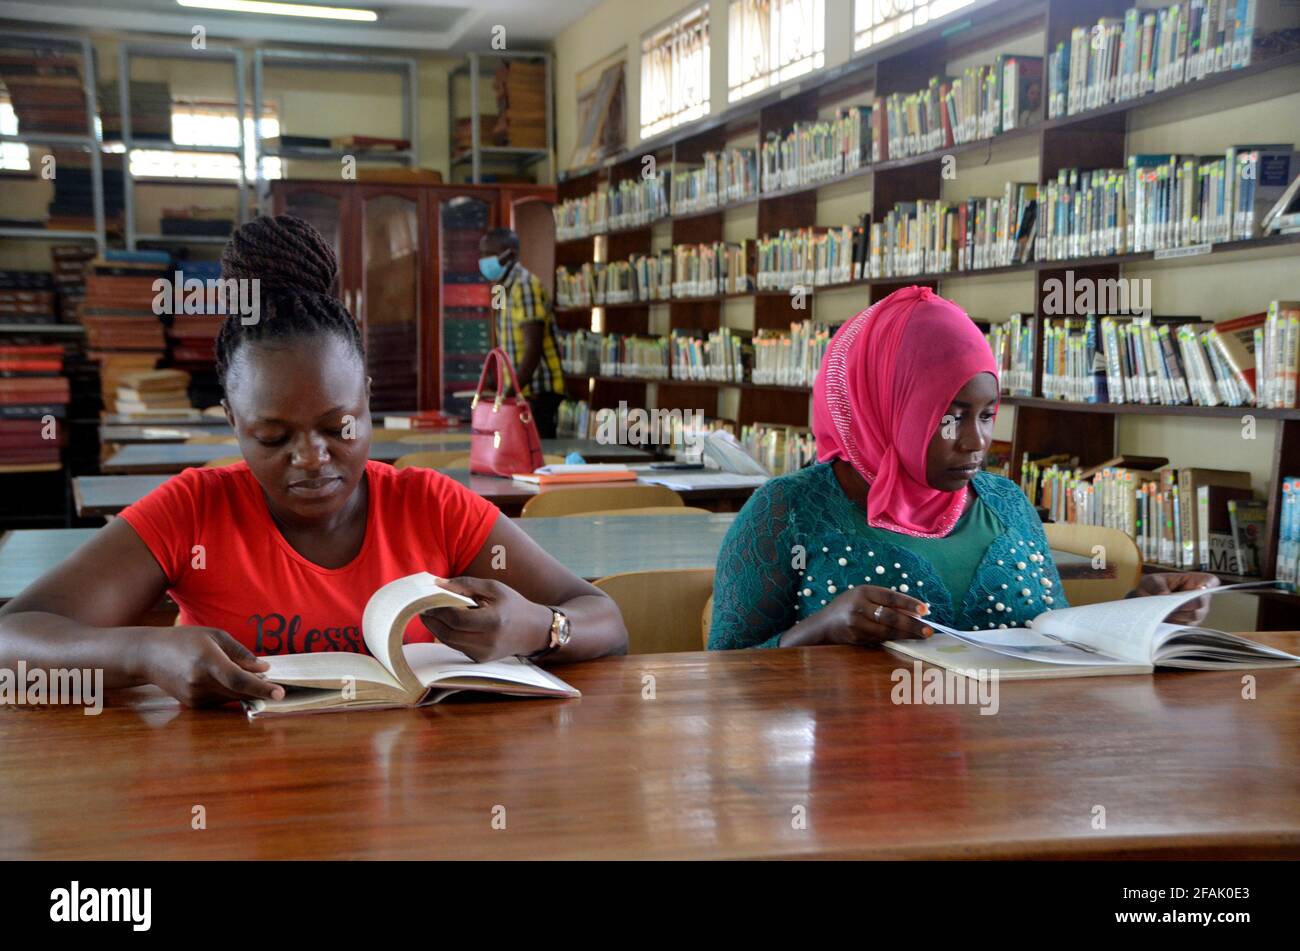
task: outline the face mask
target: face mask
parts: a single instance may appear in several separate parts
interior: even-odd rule
[[[480,272],[484,278],[490,281],[495,281],[501,278],[505,270],[504,266],[496,256],[487,256],[479,259],[479,268]]]

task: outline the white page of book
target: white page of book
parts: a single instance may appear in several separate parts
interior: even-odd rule
[[[1088,651],[1075,646],[1063,644],[1058,640],[1028,628],[1006,628],[966,631],[951,628],[926,618],[924,623],[965,643],[1006,656],[1027,660],[1048,663],[1095,666],[1111,664],[1125,666],[1130,665],[1132,661]]]
[[[415,615],[431,608],[452,606],[475,607],[475,601],[441,588],[438,578],[427,572],[420,572],[391,582],[378,589],[369,599],[363,613],[363,636],[368,649],[380,663],[394,674],[402,688],[413,694],[419,692],[423,686],[413,673],[401,648],[403,636],[408,623]]]
[[[322,651],[318,652],[266,656],[262,658],[270,664],[270,669],[265,673],[268,679],[276,683],[329,680],[343,681],[348,677],[358,681],[375,682],[398,688],[399,684],[392,674],[376,659],[368,655],[349,651]]]
[[[417,643],[404,645],[403,652],[414,674],[425,688],[442,680],[453,677],[466,677],[524,685],[547,689],[572,690],[567,684],[545,671],[516,657],[512,657],[477,663],[463,653],[442,643]]]

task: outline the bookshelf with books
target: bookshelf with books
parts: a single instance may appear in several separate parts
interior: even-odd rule
[[[1281,186],[1300,174],[1300,133],[1292,116],[1274,132],[1241,133],[1242,122],[1221,122],[1222,131],[1184,133],[1194,115],[1268,115],[1268,101],[1291,95],[1300,84],[1300,10],[1264,0],[1246,10],[1258,22],[1226,39],[1218,20],[1228,5],[1195,2],[1138,10],[1138,25],[1151,13],[1155,54],[1133,59],[1131,3],[1102,0],[1007,2],[977,8],[955,29],[922,27],[831,67],[647,141],[614,161],[631,166],[651,152],[692,174],[710,153],[751,148],[759,151],[760,192],[702,208],[696,202],[672,209],[670,243],[752,240],[756,246],[755,291],[710,302],[672,300],[670,328],[708,329],[721,304],[727,304],[726,326],[753,330],[755,343],[805,320],[832,326],[909,283],[927,285],[991,322],[984,328],[1003,359],[1008,475],[1017,480],[1026,454],[1067,453],[1090,465],[1114,457],[1129,430],[1123,420],[1205,420],[1222,428],[1246,414],[1261,421],[1260,439],[1272,445],[1272,460],[1254,469],[1258,500],[1266,505],[1260,567],[1272,570],[1279,535],[1282,479],[1300,471],[1300,410],[1274,401],[1261,406],[1232,389],[1208,325],[1267,310],[1271,301],[1300,298],[1281,278],[1300,236],[1257,227],[1273,195],[1258,194],[1236,209],[1255,214],[1255,222],[1223,217],[1223,194],[1240,195],[1240,180],[1289,160]],[[1137,274],[1167,288],[1187,275],[1217,284],[1267,267],[1275,277],[1266,290],[1202,309],[1198,300],[1155,310],[1187,315],[1197,349],[1207,357],[1198,392],[1184,400],[1097,402],[1057,398],[1070,395],[1067,370],[1086,357],[1076,340],[1060,366],[1043,358],[1057,326],[1049,292],[1069,279],[1113,283]],[[852,223],[884,237],[888,214],[894,223],[924,212],[932,229],[963,209],[1005,215],[993,244],[983,240],[979,261],[923,259],[901,268],[880,266],[819,284],[816,266],[805,294],[790,294],[795,268],[772,268],[781,240],[825,234]],[[1091,186],[1097,209],[1113,213],[1118,192],[1144,228],[1117,240],[1053,246],[1062,200],[1076,195]],[[717,388],[734,391],[725,404],[706,402],[744,424],[808,425],[808,403],[754,377]],[[870,109],[872,157],[854,167],[827,160],[828,127],[854,105]],[[946,99],[960,98],[965,127],[955,136],[940,122],[904,147],[889,151],[889,110],[912,119]],[[1061,44],[1068,48],[1081,30],[1108,43],[1085,50],[1076,84],[1092,75],[1096,90],[1069,107],[1056,94],[1071,88],[1057,84]],[[770,169],[771,147],[807,131],[816,167],[802,174]],[[609,172],[595,167],[562,175],[560,192],[590,190]],[[1000,64],[1003,92],[1016,85],[1012,102],[1003,97],[997,124],[990,104],[970,90],[986,91]],[[1287,602],[1276,596],[1265,599],[1260,622],[1280,620],[1267,605]],[[1244,177],[1242,164],[1253,150],[1262,155]],[[1145,80],[1131,78],[1143,69],[1160,73]],[[1041,67],[1043,88],[1032,88]],[[1289,610],[1300,617],[1300,598]]]

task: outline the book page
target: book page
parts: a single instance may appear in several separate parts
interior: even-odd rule
[[[1042,663],[1095,666],[1109,664],[1131,664],[1129,661],[1063,643],[1042,633],[1026,628],[1012,628],[966,631],[950,628],[926,617],[925,622],[937,631],[970,645],[1005,656]],[[890,643],[906,644],[902,641]]]
[[[349,651],[323,651],[317,652],[282,655],[269,655],[262,658],[271,666],[265,675],[273,682],[288,685],[315,685],[325,682],[341,684],[346,678],[358,682],[369,682],[399,688],[399,683],[383,665],[371,656]]]
[[[1170,634],[1162,631],[1161,624],[1171,613],[1197,598],[1234,590],[1270,588],[1278,586],[1273,582],[1248,582],[1237,584],[1158,595],[1144,596],[1044,612],[1030,621],[1030,627],[1037,631],[1137,663],[1154,664],[1158,649]],[[1176,632],[1181,628],[1166,626]]]
[[[408,623],[414,616],[428,609],[440,607],[475,607],[475,601],[441,588],[438,578],[425,571],[389,582],[372,595],[363,612],[363,636],[367,647],[378,661],[393,674],[404,690],[414,696],[423,691],[423,686],[413,672],[402,649],[402,639]]]
[[[440,643],[417,643],[404,645],[403,652],[416,678],[425,688],[453,679],[460,680],[473,679],[489,684],[518,685],[569,696],[578,696],[578,692],[568,684],[546,671],[521,658],[513,657],[477,663],[460,651]]]

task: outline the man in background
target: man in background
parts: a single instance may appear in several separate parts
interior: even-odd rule
[[[503,289],[503,298],[494,291],[494,304],[497,342],[507,353],[516,369],[524,397],[532,409],[541,438],[555,438],[559,407],[564,398],[565,388],[555,331],[555,321],[550,299],[540,280],[519,262],[519,237],[512,229],[498,228],[487,232],[480,241],[480,272],[484,278]],[[503,306],[496,306],[497,300],[503,300]]]

